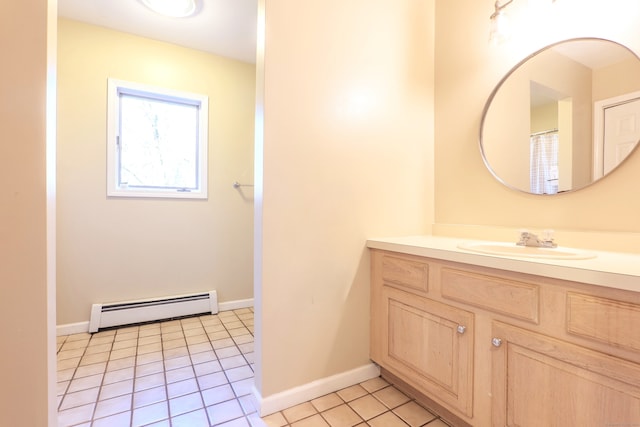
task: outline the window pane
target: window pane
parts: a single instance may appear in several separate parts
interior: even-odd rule
[[[198,187],[197,177],[198,173],[198,106],[125,94],[120,94],[120,156],[119,185],[127,185],[131,187],[194,189]]]

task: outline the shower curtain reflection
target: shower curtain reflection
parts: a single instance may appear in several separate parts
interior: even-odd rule
[[[536,134],[532,134],[530,140],[530,180],[531,192],[535,194],[556,194],[558,191],[558,143],[559,139],[557,130],[553,130]]]

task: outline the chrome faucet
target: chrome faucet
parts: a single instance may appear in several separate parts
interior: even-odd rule
[[[557,247],[557,245],[554,241],[553,236],[553,230],[544,230],[542,238],[534,234],[527,231],[521,231],[520,240],[515,244],[522,246],[553,248]]]

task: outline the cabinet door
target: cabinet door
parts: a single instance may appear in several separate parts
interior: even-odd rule
[[[385,286],[382,291],[383,317],[388,322],[383,322],[381,337],[383,351],[381,365],[419,390],[445,406],[471,417],[472,412],[473,360],[473,314],[466,311]]]
[[[494,427],[501,426],[538,427],[542,426],[575,427],[631,426],[640,424],[640,365],[555,339],[495,321],[493,325],[492,384],[492,423]]]

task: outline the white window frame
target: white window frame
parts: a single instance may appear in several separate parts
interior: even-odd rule
[[[207,186],[208,178],[208,97],[203,95],[167,89],[109,78],[108,82],[107,145],[107,196],[120,197],[188,198],[204,199],[208,197]],[[153,187],[131,187],[126,184],[119,184],[120,159],[118,142],[120,129],[120,98],[121,94],[137,96],[143,96],[158,100],[193,105],[198,108],[196,188],[184,189]]]

